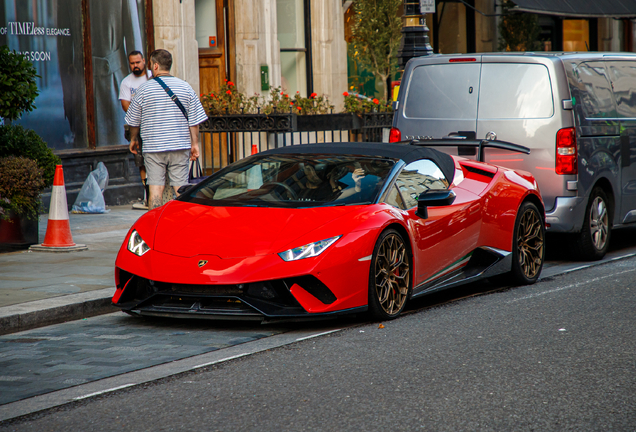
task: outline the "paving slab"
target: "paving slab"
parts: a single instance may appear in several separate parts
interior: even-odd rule
[[[107,214],[69,214],[69,221],[74,242],[88,245],[88,250],[69,253],[46,253],[25,251],[0,254],[0,335],[60,322],[111,312],[115,310],[110,304],[110,299],[114,293],[114,266],[116,255],[129,229],[144,212],[127,205],[110,207]],[[48,215],[41,215],[39,223],[40,239],[44,238],[48,222]]]

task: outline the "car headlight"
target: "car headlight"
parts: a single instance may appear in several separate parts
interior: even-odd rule
[[[306,245],[287,250],[278,254],[284,261],[291,261],[318,256],[341,237],[342,235],[307,244]]]
[[[139,256],[142,256],[150,250],[149,246],[144,241],[136,230],[133,230],[130,236],[127,247],[129,251]]]

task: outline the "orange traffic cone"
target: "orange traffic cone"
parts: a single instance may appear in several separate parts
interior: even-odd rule
[[[56,165],[55,173],[51,196],[49,216],[46,233],[43,243],[39,245],[34,245],[29,248],[33,251],[58,252],[68,252],[79,251],[88,249],[86,245],[74,243],[72,237],[70,226],[63,172],[62,165]]]
[[[258,148],[256,144],[252,144],[251,149],[251,155],[257,154],[258,152]]]

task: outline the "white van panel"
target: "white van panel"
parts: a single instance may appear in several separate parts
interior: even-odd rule
[[[438,138],[460,131],[475,131],[477,114],[479,82],[481,63],[462,63],[460,64],[432,64],[415,68],[408,82],[402,115],[408,120],[405,124],[417,126],[412,130],[408,127],[402,132],[404,137],[413,135],[418,136],[423,134],[417,131],[427,131],[426,135]],[[447,125],[452,125],[455,129],[447,129]],[[416,124],[411,120],[417,120]]]
[[[482,65],[482,73],[480,86],[478,115],[480,119],[516,119],[549,118],[553,116],[554,112],[553,95],[548,70],[544,65],[536,64],[518,64],[508,63],[504,64],[488,63]]]

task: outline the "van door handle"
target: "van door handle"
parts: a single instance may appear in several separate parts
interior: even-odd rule
[[[457,132],[452,132],[448,134],[445,138],[461,139],[472,140],[476,139],[476,132],[472,131],[459,131]]]

